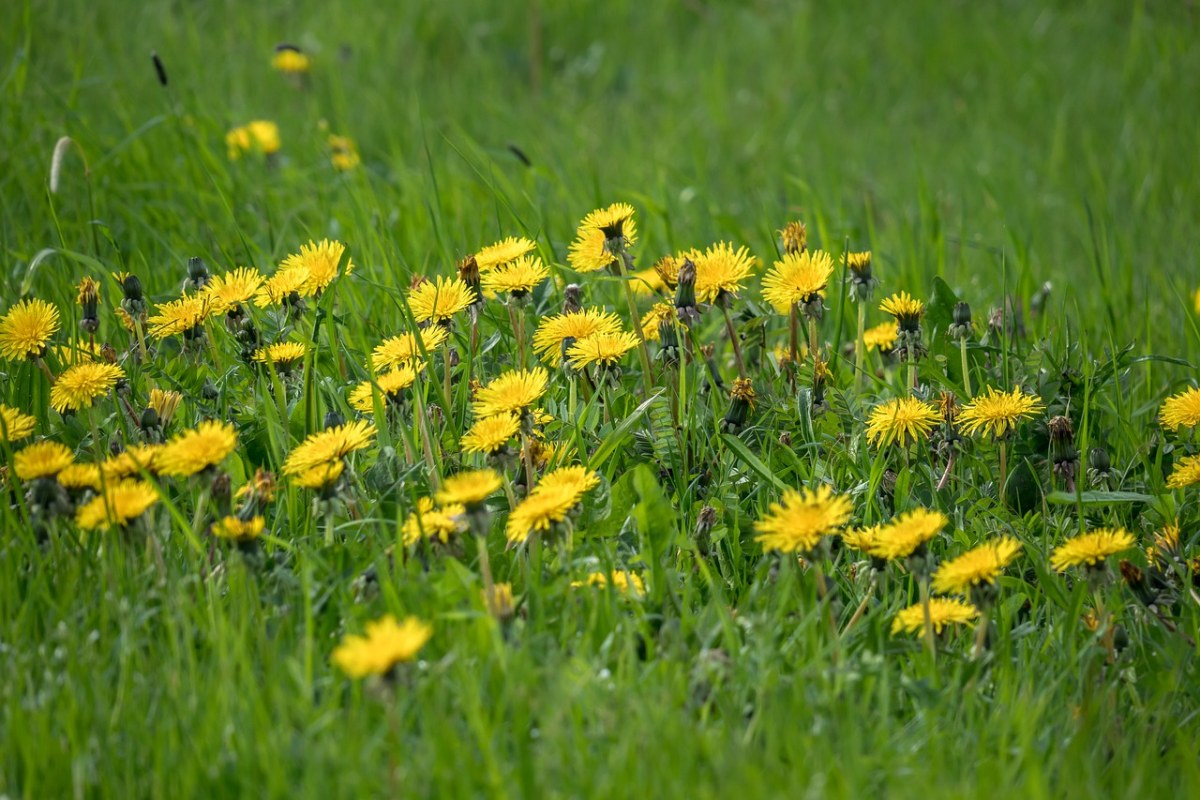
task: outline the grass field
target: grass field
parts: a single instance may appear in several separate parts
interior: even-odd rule
[[[1197,385],[1200,181],[1200,19],[1191,3],[842,3],[428,2],[372,4],[13,2],[0,43],[0,405],[14,412],[0,428],[0,797],[393,796],[1156,796],[1200,793],[1198,505]],[[389,400],[371,354],[385,339],[417,330],[423,308],[414,278],[454,278],[459,262],[510,236],[527,239],[549,272],[521,302],[498,296],[448,316],[448,342],[419,348],[411,381]],[[309,270],[284,300],[205,306],[192,325],[154,325],[181,294],[205,298],[187,263],[199,256],[214,279],[239,265],[286,278],[285,258],[326,237],[347,247],[327,282]],[[544,362],[532,350],[573,283],[632,336],[614,369],[564,365],[556,342]],[[627,273],[696,248],[697,292],[726,261],[705,249],[720,241],[747,248],[758,263],[691,323],[674,273],[655,296],[636,294]],[[980,544],[1021,545],[995,582],[963,590],[978,616],[926,633],[934,571]],[[834,268],[822,301],[778,313],[762,296],[763,279],[785,255],[780,229],[803,220],[810,254],[828,251]],[[542,363],[548,383],[517,410],[518,433],[499,457],[470,452],[462,438],[482,416],[480,386]],[[387,614],[424,620],[433,636],[383,676],[355,678],[343,643]],[[375,427],[316,491],[292,470],[307,439],[343,420]],[[636,238],[604,231],[601,254],[626,267],[580,272],[571,247],[584,216],[619,202],[635,208]],[[862,352],[858,326],[890,323],[879,302],[903,290],[925,304],[907,353]],[[544,531],[513,531],[545,477],[575,464],[594,479]],[[198,459],[179,439],[212,419],[228,426],[237,443],[194,472],[130,458],[144,444]],[[969,429],[983,387],[1021,390],[1031,406],[1000,441]],[[418,511],[454,474],[489,467],[501,478],[481,507]],[[61,324],[28,352],[11,351],[11,320],[24,299],[53,303]],[[856,546],[850,534],[901,535],[913,511],[942,519],[925,544],[898,555]],[[112,361],[122,369],[117,385],[58,412],[72,366]],[[1103,527],[1130,537],[1094,567],[1060,565],[1064,542]],[[814,517],[774,507],[789,488],[833,491],[806,508],[828,520],[815,545],[799,534]],[[276,123],[280,145],[231,152],[227,133],[258,119]],[[60,441],[91,489],[20,453]],[[897,424],[875,413],[903,400],[927,416],[895,444],[878,441]],[[852,296],[846,252],[871,251],[872,299]],[[676,349],[634,335],[655,303],[664,303]],[[111,484],[128,478],[151,506],[118,522]],[[290,369],[253,361],[259,348],[286,341],[305,350]],[[100,284],[93,352],[77,293],[85,277]],[[293,43],[311,60],[302,76],[271,68],[278,43]],[[173,420],[146,420],[152,389],[181,395]],[[974,312],[964,349],[949,334],[958,300]],[[361,163],[337,169],[330,134],[350,138]],[[215,535],[228,517],[264,528],[241,542]],[[787,547],[759,539],[772,516],[785,518]],[[902,609],[917,614],[916,633],[892,632]],[[124,277],[136,275],[145,291],[144,316]],[[510,584],[511,610],[485,587]]]

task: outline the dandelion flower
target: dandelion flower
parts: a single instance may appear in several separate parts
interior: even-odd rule
[[[224,313],[248,304],[262,289],[265,280],[257,270],[246,267],[239,267],[234,270],[213,277],[205,287],[201,296],[207,299],[213,313]]]
[[[906,292],[902,291],[883,300],[880,305],[880,310],[894,317],[900,327],[906,330],[912,330],[916,328],[925,312],[925,306],[923,302],[912,297]]]
[[[153,485],[139,480],[126,480],[107,485],[100,496],[94,498],[78,509],[76,516],[76,524],[83,530],[107,529],[114,526],[124,527],[139,517],[159,500],[158,492]]]
[[[661,325],[676,320],[676,309],[672,302],[659,302],[652,306],[648,312],[643,316],[640,322],[644,339],[649,342],[654,341],[659,341],[661,337]]]
[[[175,391],[164,391],[156,388],[151,390],[147,404],[148,408],[153,409],[158,417],[160,425],[165,427],[174,416],[182,400],[182,395]]]
[[[835,268],[830,255],[823,251],[807,251],[787,253],[767,272],[762,281],[762,296],[778,313],[787,314],[794,306],[810,304],[823,296]]]
[[[314,465],[294,475],[291,479],[292,483],[301,488],[317,491],[326,490],[337,482],[341,477],[345,469],[344,461],[336,460]]]
[[[254,299],[255,304],[260,307],[283,304],[303,295],[306,288],[310,283],[310,274],[308,268],[301,266],[294,266],[286,268],[281,268],[272,275],[264,280]]]
[[[584,466],[565,466],[544,474],[537,486],[537,490],[548,490],[562,488],[568,489],[582,496],[585,492],[589,491],[599,485],[600,479],[596,472]]]
[[[356,143],[350,137],[330,134],[327,141],[330,151],[330,163],[337,171],[344,172],[352,170],[362,162]]]
[[[308,351],[308,345],[303,342],[280,342],[261,347],[253,352],[252,359],[255,363],[276,365],[282,367],[286,367],[304,359]]]
[[[27,446],[13,455],[13,468],[18,478],[24,481],[30,481],[42,478],[53,477],[74,462],[74,455],[70,448],[61,443],[47,440],[35,443]]]
[[[835,496],[829,486],[821,485],[814,491],[804,489],[799,492],[789,489],[784,492],[780,502],[771,504],[767,514],[754,524],[755,529],[760,535],[755,537],[767,552],[804,553],[812,551],[824,536],[832,534],[844,526],[851,516],[852,508],[850,500],[844,496]]]
[[[954,599],[936,597],[929,600],[929,620],[936,634],[941,634],[946,627],[956,624],[967,624],[978,617],[978,611],[973,605]],[[917,603],[899,612],[894,619],[891,630],[892,634],[919,632],[924,637],[926,625],[925,608],[923,604]]]
[[[303,296],[312,296],[324,290],[338,275],[338,267],[346,248],[341,242],[322,239],[319,243],[310,240],[307,244],[301,245],[300,253],[288,255],[281,263],[278,271],[296,270],[307,270],[308,276],[299,293]],[[345,270],[345,274],[350,275],[355,267],[352,261],[347,258]]]
[[[233,451],[237,443],[237,435],[233,425],[222,421],[204,421],[194,429],[186,431],[172,438],[158,453],[156,463],[159,473],[166,476],[186,477],[217,466]]]
[[[1026,394],[1017,387],[1011,392],[998,391],[993,387],[988,387],[987,392],[976,397],[974,402],[963,407],[957,418],[963,429],[970,434],[982,433],[991,435],[996,438],[1002,438],[1012,432],[1023,419],[1033,416],[1044,409],[1037,397]]]
[[[509,237],[501,241],[483,248],[476,253],[474,257],[477,266],[481,274],[516,261],[521,258],[531,253],[536,249],[536,245],[532,240],[522,237]]]
[[[573,588],[598,587],[602,588],[612,585],[619,594],[637,597],[645,595],[645,585],[643,579],[638,574],[623,570],[611,573],[599,572],[592,572],[582,580],[574,581],[569,585]]]
[[[432,322],[441,324],[450,321],[453,316],[469,307],[476,299],[475,291],[459,278],[447,278],[439,275],[434,281],[425,281],[409,292],[408,302],[415,320],[419,323]]]
[[[374,383],[370,380],[361,382],[351,391],[348,399],[351,407],[364,413],[372,413],[374,409],[374,400],[376,387],[384,400],[396,400],[402,392],[413,385],[419,372],[424,370],[424,364],[420,363],[415,367],[411,364],[403,365],[395,369],[376,376]]]
[[[562,486],[554,486],[545,489],[538,487],[523,500],[511,511],[506,526],[506,535],[510,544],[523,544],[533,533],[549,531],[555,524],[562,522],[579,503],[582,498],[580,493],[570,487]]]
[[[905,447],[928,436],[929,432],[938,424],[941,418],[936,408],[930,404],[915,398],[905,397],[884,402],[873,409],[867,422],[866,433],[868,441],[874,445],[887,447],[893,443]]]
[[[483,453],[491,455],[499,451],[516,436],[520,428],[520,419],[515,413],[503,413],[477,420],[461,438],[460,445],[464,453]]]
[[[226,135],[226,143],[229,160],[238,160],[244,153],[258,152],[269,156],[279,151],[281,147],[279,128],[275,122],[264,120],[257,120],[231,130]]]
[[[1167,399],[1162,406],[1159,417],[1160,422],[1163,427],[1176,430],[1182,427],[1192,428],[1200,424],[1200,388],[1191,388]]]
[[[744,247],[735,248],[729,243],[718,243],[708,248],[703,252],[696,250],[689,251],[684,257],[691,260],[696,268],[695,294],[700,302],[712,303],[724,295],[736,295],[742,287],[742,283],[750,277],[757,263],[757,259]]]
[[[203,293],[196,295],[187,295],[167,303],[158,305],[156,309],[157,314],[147,320],[150,335],[154,338],[160,339],[194,330],[218,310],[209,296]]]
[[[278,71],[292,75],[302,75],[309,72],[311,65],[310,58],[299,49],[291,45],[279,45],[271,59],[271,66]]]
[[[1200,455],[1194,455],[1183,458],[1175,464],[1167,484],[1168,488],[1177,489],[1200,483]]]
[[[554,362],[562,358],[566,350],[578,340],[601,334],[615,334],[621,331],[621,321],[615,314],[598,309],[591,308],[549,317],[539,324],[532,341],[534,351],[545,361]]]
[[[35,298],[24,300],[14,304],[0,320],[0,356],[9,361],[37,358],[45,352],[49,339],[59,330],[59,312],[55,306],[40,299]]]
[[[616,203],[605,208],[592,211],[583,219],[578,227],[575,240],[569,247],[568,260],[572,268],[583,273],[593,272],[606,268],[617,259],[611,248],[610,242],[620,242],[621,247],[631,246],[637,242],[636,225],[633,218],[635,210],[630,204]]]
[[[23,439],[32,433],[36,424],[36,418],[10,406],[0,404],[0,443],[9,443]]]
[[[502,486],[502,478],[492,468],[463,472],[445,479],[436,496],[437,501],[444,506],[451,505],[460,505],[469,508],[479,506]]]
[[[877,540],[880,526],[876,525],[865,528],[857,528],[842,531],[841,536],[843,543],[849,548],[870,554]]]
[[[437,507],[431,498],[423,497],[418,500],[417,508],[410,513],[403,527],[403,541],[405,546],[411,546],[423,538],[447,543],[451,537],[465,530],[465,505],[456,503]]]
[[[549,270],[539,257],[524,256],[512,262],[499,266],[483,274],[481,283],[485,290],[494,294],[509,294],[515,297],[521,297],[529,293],[549,276]]]
[[[871,555],[887,560],[893,560],[907,558],[940,532],[950,522],[941,512],[925,509],[915,509],[898,516],[880,527],[876,534],[875,540],[868,551]]]
[[[378,374],[424,358],[417,340],[417,336],[412,333],[405,333],[386,339],[374,348],[372,355],[372,366]],[[419,331],[420,341],[426,353],[434,351],[446,343],[450,333],[444,328],[439,326],[430,326]]]
[[[1018,540],[1010,537],[1002,537],[974,548],[959,556],[940,565],[934,574],[932,580],[933,591],[942,594],[965,594],[973,587],[982,584],[994,584],[998,576],[1020,553],[1022,546]]]
[[[366,636],[346,635],[332,654],[333,663],[351,678],[362,678],[373,675],[382,675],[392,670],[398,663],[411,661],[430,639],[433,631],[431,626],[414,617],[409,617],[402,623],[397,623],[394,617],[389,615],[366,625]]]
[[[265,526],[265,519],[261,516],[254,516],[247,520],[243,520],[238,517],[230,515],[222,518],[212,525],[211,532],[215,537],[241,542],[251,541],[261,536]]]
[[[99,467],[105,480],[110,481],[139,476],[143,472],[154,474],[158,472],[157,458],[164,446],[159,444],[129,446],[121,452],[106,459]]]
[[[289,454],[283,465],[283,473],[290,475],[299,475],[316,466],[341,459],[353,452],[366,448],[371,445],[377,431],[373,424],[359,420],[336,426],[311,434]]]
[[[790,254],[804,252],[807,246],[807,230],[803,222],[793,221],[786,224],[782,230],[778,231],[785,253]]]
[[[539,367],[528,370],[514,370],[505,372],[485,386],[477,391],[473,405],[474,413],[481,417],[493,416],[501,413],[521,411],[533,405],[547,391],[548,373],[545,369]]]
[[[567,358],[575,369],[583,369],[593,364],[609,367],[615,364],[627,353],[638,346],[638,339],[634,334],[626,332],[599,334],[577,340],[567,353]]]
[[[69,490],[81,490],[88,489],[99,492],[102,483],[100,469],[96,464],[88,464],[74,463],[65,467],[57,474],[56,479],[59,485]]]
[[[863,341],[868,351],[877,349],[883,352],[889,352],[893,349],[898,336],[898,325],[894,322],[886,322],[864,330]]]
[[[1085,565],[1091,567],[1102,565],[1109,556],[1131,549],[1135,544],[1133,536],[1122,528],[1099,528],[1077,536],[1068,540],[1053,550],[1051,557],[1051,567],[1059,572],[1064,572],[1072,566]]]
[[[85,362],[70,367],[60,375],[51,389],[50,401],[53,408],[60,413],[90,408],[96,399],[107,394],[125,374],[122,368],[113,364]]]

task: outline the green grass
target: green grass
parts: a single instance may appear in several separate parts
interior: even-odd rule
[[[380,443],[355,461],[358,519],[338,507],[332,547],[310,495],[283,482],[261,548],[245,555],[190,529],[199,486],[163,480],[164,499],[135,531],[79,535],[66,519],[35,532],[15,478],[0,513],[0,791],[11,797],[251,795],[728,796],[1186,795],[1200,787],[1197,653],[1200,605],[1177,585],[1163,606],[1172,634],[1118,581],[1102,592],[1126,642],[1115,664],[1081,618],[1093,601],[1084,582],[1049,572],[1048,551],[1084,526],[1125,525],[1144,544],[1157,527],[1178,518],[1186,551],[1196,556],[1196,491],[1167,491],[1165,475],[1195,443],[1155,424],[1162,398],[1195,382],[1200,339],[1190,295],[1196,286],[1200,67],[1195,10],[1180,3],[583,3],[404,3],[394,10],[312,2],[274,11],[248,3],[147,5],[66,0],[17,4],[0,34],[0,310],[28,294],[60,305],[64,338],[78,331],[75,285],[85,273],[106,283],[101,331],[130,371],[130,401],[139,409],[151,383],[185,393],[175,433],[209,416],[235,420],[241,447],[223,466],[237,488],[258,465],[273,469],[330,409],[350,416],[345,396],[375,343],[407,327],[404,293],[414,275],[450,275],[458,258],[507,235],[528,235],[563,280],[576,224],[590,209],[623,200],[638,207],[637,264],[723,239],[747,246],[769,267],[784,222],[805,219],[813,247],[872,250],[882,296],[903,288],[930,302],[922,383],[962,393],[957,347],[943,336],[953,299],[970,301],[979,334],[1007,295],[1023,310],[1024,336],[988,335],[974,351],[975,384],[1026,387],[1076,424],[1082,488],[1136,492],[1138,497],[1053,499],[1044,421],[1027,424],[1013,445],[1008,507],[997,498],[995,446],[978,441],[961,456],[959,478],[938,493],[941,457],[868,448],[861,423],[878,400],[903,393],[903,371],[891,365],[855,394],[849,361],[834,358],[828,410],[815,414],[749,341],[759,405],[745,431],[722,436],[725,395],[690,391],[676,440],[667,393],[635,414],[649,395],[631,353],[620,385],[569,421],[566,379],[552,372],[549,434],[598,468],[604,481],[586,500],[570,555],[504,548],[505,498],[498,497],[489,550],[494,571],[522,597],[522,614],[502,627],[485,613],[476,545],[390,558],[405,517],[431,485],[411,413],[399,425],[380,415]],[[832,600],[820,602],[811,570],[760,550],[751,525],[787,487],[826,481],[853,498],[856,522],[872,523],[918,505],[943,510],[953,521],[932,549],[942,559],[998,533],[1020,537],[1026,552],[1002,580],[989,655],[972,660],[969,631],[944,638],[934,665],[919,639],[890,636],[891,616],[917,598],[914,582],[890,569],[865,617],[843,637],[829,631],[829,607],[843,626],[868,589],[868,563],[841,549],[827,565]],[[303,242],[328,236],[345,242],[358,269],[326,294],[318,352],[278,413],[278,387],[245,366],[218,320],[209,330],[221,367],[167,339],[147,365],[131,362],[108,271],[136,272],[155,303],[177,296],[191,255],[219,272],[242,263],[268,272]],[[349,680],[329,663],[339,639],[385,613],[429,619],[436,634],[393,689]],[[97,403],[98,443],[85,416],[63,417],[48,409],[48,382],[32,364],[0,362],[0,402],[30,411],[41,434],[70,444],[81,457],[137,435],[113,398]],[[456,445],[471,416],[461,368],[447,405],[436,384],[421,383],[420,403],[440,406],[436,453],[448,475],[466,463]],[[224,132],[255,118],[279,122],[284,146],[278,163],[226,159]],[[495,301],[485,310],[475,375],[490,379],[513,364],[507,312]],[[568,584],[610,564],[639,571],[649,584],[642,601]],[[316,60],[308,88],[299,91],[267,66],[276,42],[296,41]],[[787,321],[764,308],[753,280],[734,310],[740,326],[786,342]],[[856,310],[834,287],[820,332],[824,342],[851,341]],[[322,124],[357,141],[364,165],[344,175],[329,167]],[[715,345],[726,383],[736,375],[719,313],[707,311],[695,335]],[[615,280],[585,277],[585,303],[628,314]],[[526,325],[561,308],[562,291],[551,281],[536,293]],[[1094,485],[1086,475],[1088,449],[1105,444],[1114,474]],[[56,195],[46,185],[58,137],[72,137]],[[707,541],[694,533],[704,505],[718,512]],[[171,84],[157,84],[149,51],[160,54]],[[879,492],[886,467],[900,473],[894,493]],[[311,308],[292,336],[314,339]],[[454,341],[466,361],[467,325],[460,319]],[[277,319],[255,312],[264,335],[278,333]]]

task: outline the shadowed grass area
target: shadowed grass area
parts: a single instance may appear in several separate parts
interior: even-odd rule
[[[1196,10],[1185,3],[843,3],[427,2],[386,5],[58,2],[17,3],[0,35],[0,312],[31,295],[59,305],[62,344],[79,334],[78,280],[102,282],[100,342],[111,342],[127,383],[77,415],[51,411],[49,382],[33,361],[0,361],[0,402],[35,416],[38,435],[67,443],[82,463],[146,440],[139,419],[152,386],[184,395],[168,438],[212,417],[234,423],[239,447],[220,467],[236,491],[261,467],[275,471],[330,412],[353,418],[347,398],[381,340],[414,328],[406,294],[415,276],[451,276],[459,259],[505,236],[529,236],[552,275],[512,317],[499,299],[481,310],[477,342],[461,314],[450,337],[459,364],[436,351],[403,404],[375,403],[376,441],[348,467],[347,496],[325,505],[281,475],[260,544],[238,548],[210,537],[212,477],[151,477],[162,499],[131,529],[80,533],[68,515],[38,517],[28,481],[5,474],[0,549],[0,793],[15,797],[248,795],[729,796],[1183,795],[1199,783],[1195,640],[1200,633],[1195,492],[1166,485],[1195,438],[1156,423],[1164,397],[1195,384],[1200,335],[1196,320],[1200,65]],[[518,365],[521,339],[563,307],[565,283],[634,326],[615,276],[572,271],[567,252],[582,216],[618,200],[637,207],[634,267],[721,240],[749,247],[765,270],[779,257],[778,229],[798,218],[838,265],[818,332],[831,372],[823,405],[808,360],[792,375],[774,348],[788,345],[788,317],[771,313],[752,278],[732,310],[758,396],[745,426],[725,426],[736,369],[721,312],[709,308],[690,334],[713,346],[724,389],[710,387],[700,353],[681,372],[657,355],[648,377],[632,350],[607,389],[551,364],[544,435],[599,475],[566,546],[506,546],[504,519],[525,488],[522,463],[505,463],[486,543],[495,580],[513,583],[518,613],[497,623],[481,596],[486,579],[478,541],[403,543],[409,515],[446,475],[484,462],[460,451],[473,386]],[[852,499],[856,527],[926,506],[949,520],[929,550],[942,562],[998,535],[1019,538],[1024,553],[1002,577],[980,658],[968,631],[924,639],[891,635],[893,616],[920,598],[919,571],[881,565],[839,544],[803,560],[762,552],[753,527],[786,488],[825,484]],[[957,343],[945,340],[955,300],[971,302],[974,388],[1023,386],[1046,405],[1003,447],[982,438],[956,451],[868,446],[862,425],[879,402],[909,393],[906,367],[873,351],[859,391],[852,371],[857,307],[842,288],[841,253],[871,250],[878,286],[866,322],[886,322],[877,301],[903,288],[927,303],[919,381],[931,403],[943,389],[968,402]],[[167,336],[145,361],[115,315],[123,290],[109,273],[136,273],[152,308],[179,295],[192,256],[217,273],[245,264],[269,274],[305,241],[344,241],[355,266],[294,319],[275,307],[249,313],[263,338],[308,342],[312,350],[290,376],[250,366],[218,316],[195,349]],[[435,636],[390,682],[349,680],[329,663],[338,641],[386,613],[431,620]],[[1138,545],[1124,554],[1160,594],[1118,578],[1053,573],[1048,557],[1068,536],[1099,526],[1128,528]],[[229,158],[226,132],[259,118],[279,124],[280,153]],[[1073,422],[1074,484],[1057,472],[1046,417]],[[293,42],[312,58],[311,73],[296,81],[269,68],[273,46]],[[612,568],[645,577],[645,597],[571,583]],[[344,173],[330,165],[329,133],[353,137],[363,163]],[[1142,553],[1172,521],[1181,542],[1171,569]],[[56,189],[48,190],[54,146],[65,135]],[[0,441],[2,464],[24,443]],[[153,50],[170,81],[156,81]]]

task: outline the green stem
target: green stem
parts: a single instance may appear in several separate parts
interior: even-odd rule
[[[967,343],[965,338],[960,339],[960,351],[962,371],[965,391],[968,399],[974,398],[971,383],[967,351]]]
[[[743,357],[738,339],[729,310],[725,303],[717,303],[721,307],[728,334],[733,350],[740,378],[746,378],[747,375]]]
[[[865,345],[864,339],[865,327],[866,303],[859,300],[857,314],[857,333],[855,351],[855,370],[854,387],[855,393],[860,392],[864,371]]]
[[[642,380],[644,389],[648,394],[653,383],[653,378],[649,354],[637,311],[636,303],[631,286],[625,277],[632,272],[632,257],[622,248],[619,258],[615,261],[629,309],[630,317],[630,324],[633,328],[639,344],[639,356],[643,372]]]

